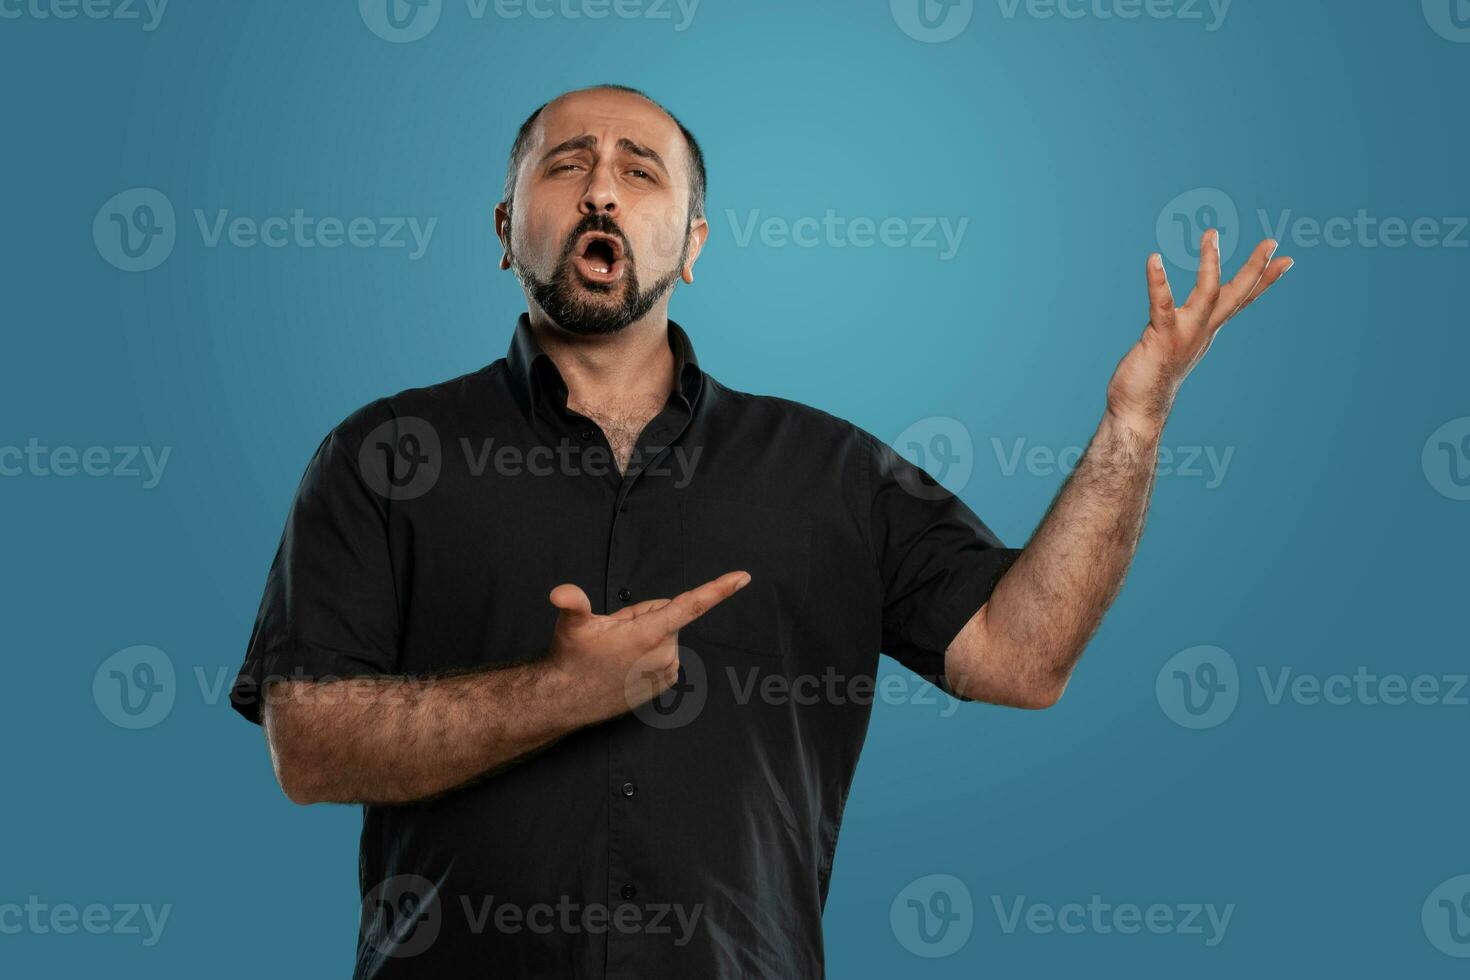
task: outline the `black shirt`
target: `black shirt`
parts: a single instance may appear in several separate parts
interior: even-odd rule
[[[576,732],[510,768],[428,801],[364,807],[360,868],[364,904],[355,977],[816,978],[823,974],[821,920],[841,817],[868,723],[880,650],[942,686],[945,649],[1014,558],[967,506],[866,431],[794,401],[731,391],[699,368],[685,331],[668,324],[678,383],[662,412],[646,426],[622,475],[598,426],[566,408],[567,388],[522,314],[507,356],[470,375],[375,401],[347,418],[322,441],[297,491],[231,701],[248,719],[259,721],[259,689],[267,679],[392,674],[427,675],[514,663],[544,655],[556,614],[547,593],[563,581],[582,586],[599,614],[648,598],[669,597],[732,569],[750,571],[750,585],[680,632],[681,678],[672,690],[636,712]]]

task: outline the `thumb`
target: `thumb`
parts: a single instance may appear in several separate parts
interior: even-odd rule
[[[591,615],[590,601],[584,591],[574,584],[562,584],[553,589],[549,596],[550,601],[560,612],[564,620],[578,621]]]

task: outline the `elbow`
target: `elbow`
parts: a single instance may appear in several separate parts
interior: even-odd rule
[[[305,767],[295,764],[282,763],[278,759],[273,761],[276,779],[285,797],[292,803],[303,806],[327,801]]]
[[[1061,699],[1070,678],[1071,668],[1061,671],[1011,668],[1004,671],[961,673],[952,670],[946,674],[946,683],[950,691],[963,699],[1022,709],[1037,710],[1054,707]]]
[[[1008,702],[1010,706],[1030,710],[1041,710],[1053,707],[1059,703],[1067,685],[1067,677],[1047,678],[1029,684],[1014,693],[1012,699]]]
[[[309,741],[291,721],[292,710],[268,707],[263,720],[272,767],[277,782],[287,799],[293,803],[303,806],[326,801]]]
[[[276,780],[286,798],[292,803],[303,806],[326,801],[318,781],[315,777],[315,769],[304,759],[299,746],[292,746],[284,740],[271,739],[271,760]]]
[[[1060,701],[1070,679],[1070,670],[1063,672],[1048,671],[1032,672],[1010,678],[1007,683],[997,685],[988,692],[972,695],[978,699],[1005,706],[1028,710],[1042,710],[1056,706]]]

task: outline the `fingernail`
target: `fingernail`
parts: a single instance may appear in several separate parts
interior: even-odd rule
[[[751,580],[751,576],[747,573],[743,573],[743,575],[736,587],[738,589],[745,587]]]
[[[1283,267],[1281,274],[1282,276],[1287,272],[1294,267],[1294,259],[1293,261],[1289,261],[1287,265]]]
[[[1162,270],[1163,266],[1163,263],[1161,255],[1156,253],[1151,258],[1151,265],[1156,270]]]

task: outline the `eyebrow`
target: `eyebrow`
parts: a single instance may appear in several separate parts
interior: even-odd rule
[[[595,149],[598,143],[597,137],[590,134],[583,134],[564,141],[547,151],[541,158],[542,163],[559,154],[566,152]],[[667,173],[668,168],[661,156],[654,150],[627,138],[621,138],[616,142],[616,147],[635,156],[652,161]]]

